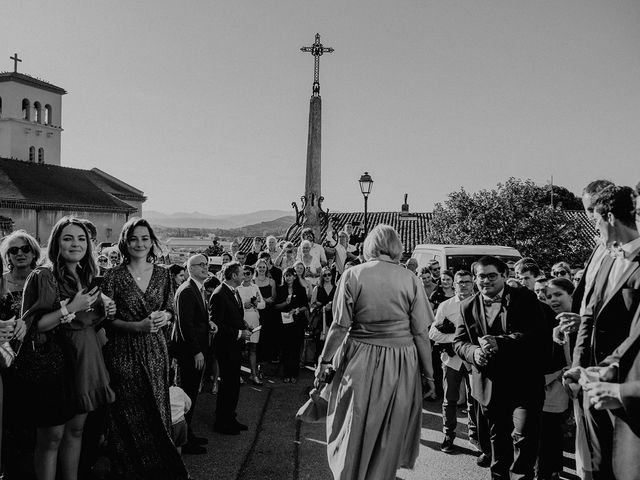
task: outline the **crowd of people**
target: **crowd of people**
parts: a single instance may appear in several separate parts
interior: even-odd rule
[[[193,254],[184,265],[160,265],[158,240],[147,220],[132,217],[123,227],[116,248],[97,253],[95,226],[87,220],[64,216],[53,228],[45,251],[28,232],[15,231],[0,242],[1,293],[0,306],[2,461],[6,479],[71,480],[87,478],[100,452],[107,452],[112,479],[189,479],[181,454],[206,454],[207,438],[198,436],[193,417],[207,378],[217,396],[214,430],[222,435],[238,435],[249,429],[236,415],[242,381],[262,386],[265,376],[281,375],[282,383],[297,384],[302,362],[316,365],[316,385],[329,401],[326,416],[328,461],[335,478],[394,479],[397,468],[414,466],[419,450],[422,401],[442,397],[443,453],[456,452],[457,408],[464,405],[468,418],[468,438],[480,467],[490,467],[491,478],[558,479],[563,469],[563,440],[570,415],[575,424],[576,470],[582,479],[640,479],[640,307],[639,191],[598,179],[583,189],[583,205],[599,232],[598,246],[580,269],[558,259],[524,258],[512,265],[494,257],[482,257],[468,270],[442,270],[436,260],[421,268],[413,258],[401,264],[403,249],[397,231],[380,224],[363,240],[347,225],[329,255],[310,229],[303,230],[299,246],[272,238],[255,238],[251,251],[243,252],[235,245],[222,255],[222,270],[215,272],[204,254]],[[244,357],[250,374],[241,378]],[[539,266],[554,263],[547,276]]]

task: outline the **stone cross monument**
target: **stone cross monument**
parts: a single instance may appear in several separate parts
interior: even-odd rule
[[[322,244],[321,231],[321,217],[327,213],[322,211],[321,204],[323,200],[321,193],[321,104],[319,74],[319,65],[320,57],[325,53],[331,53],[335,49],[328,47],[324,47],[320,42],[320,34],[315,34],[315,43],[308,47],[302,47],[301,51],[312,54],[314,58],[314,78],[310,102],[308,136],[305,188],[305,194],[301,199],[302,205],[300,218],[303,228],[312,228],[317,242]],[[299,223],[297,218],[296,223]]]

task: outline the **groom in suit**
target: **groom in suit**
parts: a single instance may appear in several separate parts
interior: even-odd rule
[[[214,349],[218,360],[221,379],[217,397],[215,431],[227,435],[237,435],[240,431],[247,430],[247,426],[238,422],[236,418],[236,409],[239,397],[241,358],[241,351],[244,344],[251,336],[251,332],[244,321],[244,308],[237,287],[242,283],[243,275],[242,265],[236,261],[225,264],[223,271],[224,282],[214,290],[210,300],[210,318],[218,328],[218,332],[214,340]]]
[[[482,258],[475,264],[475,277],[479,292],[460,303],[463,321],[457,326],[453,349],[459,356],[472,365],[471,394],[480,404],[489,424],[492,453],[491,475],[493,479],[533,479],[538,446],[539,424],[544,396],[544,383],[543,368],[548,350],[544,336],[544,315],[535,294],[524,288],[512,288],[506,285],[508,266],[498,258],[487,256]]]
[[[565,382],[570,383],[577,382],[580,376],[580,367],[587,368],[612,363],[610,355],[621,347],[630,335],[633,317],[640,303],[640,236],[635,220],[636,201],[633,190],[628,187],[610,186],[601,191],[594,200],[594,218],[603,243],[610,248],[611,254],[604,258],[596,275],[592,292],[587,305],[582,311],[582,318],[574,351],[573,368],[565,373]],[[613,478],[612,451],[614,426],[610,416],[593,406],[589,396],[585,396],[584,413],[591,449],[593,468],[593,478],[597,480]]]
[[[189,279],[181,284],[176,293],[175,300],[178,321],[177,350],[177,357],[181,379],[181,386],[192,402],[191,408],[185,417],[188,428],[187,444],[183,448],[183,452],[189,454],[205,454],[206,450],[202,445],[207,443],[207,439],[195,436],[191,423],[205,366],[205,360],[204,353],[208,351],[210,326],[208,310],[203,283],[208,276],[208,260],[204,255],[198,254],[190,257],[187,262],[187,268],[189,275]]]

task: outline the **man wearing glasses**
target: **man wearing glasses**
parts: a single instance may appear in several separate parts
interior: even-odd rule
[[[491,473],[493,479],[519,478],[533,479],[539,439],[539,425],[544,397],[544,378],[542,368],[545,358],[539,351],[543,340],[543,314],[540,303],[532,292],[523,288],[513,288],[507,285],[508,266],[498,258],[486,256],[475,262],[475,279],[479,292],[460,303],[462,322],[457,326],[453,344],[454,350],[462,359],[472,365],[471,391],[473,396],[480,404],[490,428],[492,456]]]
[[[201,254],[191,255],[187,262],[187,268],[189,275],[189,279],[181,284],[176,293],[175,300],[176,309],[177,347],[177,357],[181,378],[181,386],[192,402],[192,406],[185,418],[188,428],[187,442],[182,451],[187,454],[203,454],[207,451],[202,445],[206,444],[206,438],[197,437],[193,432],[191,422],[195,409],[200,384],[205,366],[205,354],[209,346],[209,335],[212,325],[214,330],[218,330],[214,323],[210,325],[207,298],[203,283],[209,277],[208,262],[207,257]]]
[[[461,385],[463,381],[467,387],[468,423],[468,434],[469,440],[475,450],[481,451],[475,419],[475,410],[470,392],[469,374],[471,370],[470,365],[464,362],[453,350],[452,343],[454,339],[456,327],[462,323],[460,303],[473,294],[473,280],[471,272],[460,270],[454,275],[454,284],[455,296],[441,303],[435,315],[435,323],[430,327],[429,337],[440,347],[443,372],[443,378],[444,398],[442,406],[443,416],[443,432],[445,437],[440,449],[447,454],[455,451],[454,440],[456,436],[455,430],[457,423],[456,409]],[[485,455],[478,463],[487,466],[489,457]]]

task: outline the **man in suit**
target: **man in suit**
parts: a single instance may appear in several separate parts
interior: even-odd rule
[[[188,437],[182,451],[187,454],[203,454],[207,451],[202,445],[207,443],[206,438],[198,437],[194,434],[192,427],[192,420],[201,381],[205,366],[205,354],[208,350],[210,329],[208,307],[203,283],[209,275],[207,257],[198,253],[190,257],[187,262],[187,268],[189,275],[189,279],[181,284],[176,293],[175,300],[178,321],[176,325],[178,329],[176,355],[180,371],[181,386],[192,402],[191,410],[184,416],[188,427]]]
[[[640,478],[640,458],[637,454],[640,450],[640,305],[635,313],[631,324],[629,337],[617,347],[615,351],[601,362],[598,367],[591,367],[587,369],[599,377],[599,381],[590,383],[584,386],[591,405],[597,410],[610,410],[615,416],[614,420],[612,462],[614,474],[618,480],[631,480]],[[635,215],[636,227],[640,232],[640,182],[636,188],[636,205]]]
[[[214,426],[214,431],[228,435],[237,435],[240,431],[247,430],[247,426],[238,422],[236,418],[236,409],[239,397],[240,382],[241,352],[243,345],[251,337],[251,332],[244,321],[244,311],[242,301],[237,290],[243,279],[243,268],[239,262],[234,261],[226,264],[223,269],[224,282],[214,290],[210,300],[210,318],[218,328],[218,332],[214,338],[214,349],[219,363],[220,379],[216,407],[216,418]]]
[[[495,257],[485,256],[475,264],[475,277],[479,292],[460,303],[463,321],[457,327],[454,342],[454,351],[472,366],[471,388],[473,397],[479,402],[489,424],[492,452],[491,474],[493,479],[533,479],[538,444],[539,422],[544,398],[543,355],[543,314],[536,296],[527,289],[509,287],[506,283],[508,268],[505,263]]]
[[[635,221],[635,198],[633,190],[628,187],[609,186],[601,191],[594,199],[594,219],[604,245],[610,249],[611,254],[604,257],[596,274],[586,306],[581,312],[581,320],[573,356],[573,368],[565,373],[565,381],[570,384],[577,383],[580,377],[580,368],[595,366],[604,361],[629,336],[632,320],[640,301],[640,237]],[[613,478],[612,459],[613,426],[610,416],[593,408],[588,397],[584,396],[584,415],[591,448],[593,475],[595,480]]]

